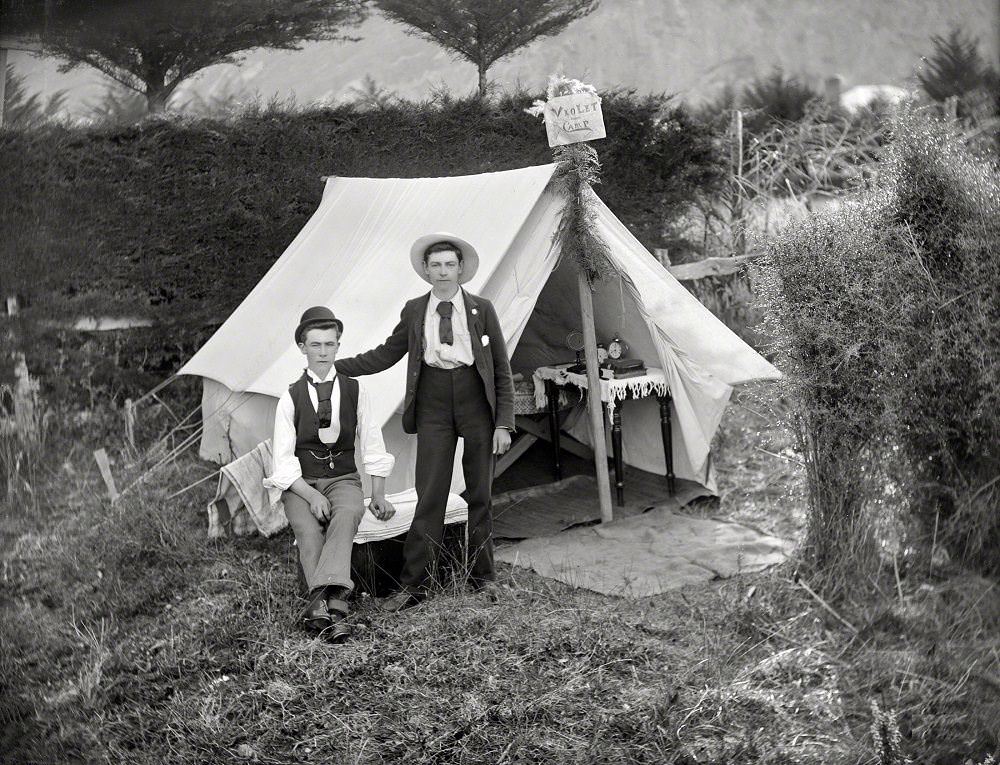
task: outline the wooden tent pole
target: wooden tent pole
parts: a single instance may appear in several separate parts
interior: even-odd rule
[[[608,468],[605,431],[601,395],[601,391],[592,290],[585,273],[581,268],[578,272],[578,285],[584,340],[584,346],[588,392],[588,409],[590,421],[601,518],[603,523],[613,521],[613,515]]]

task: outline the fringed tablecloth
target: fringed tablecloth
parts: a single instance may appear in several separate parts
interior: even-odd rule
[[[657,368],[649,368],[645,375],[622,379],[600,380],[601,400],[607,404],[609,412],[613,411],[617,402],[625,399],[630,396],[640,398],[652,395],[662,396],[667,394],[669,390],[663,371]],[[536,406],[543,411],[547,406],[547,397],[544,382],[549,379],[560,385],[572,384],[584,390],[588,387],[586,375],[566,371],[570,365],[550,367],[546,366],[537,368],[532,376]]]
[[[531,415],[547,412],[547,401],[543,395],[541,407],[539,406],[537,396],[537,384],[533,381],[519,381],[514,383],[514,415]],[[569,390],[559,390],[559,410],[572,408],[582,400],[582,392]]]

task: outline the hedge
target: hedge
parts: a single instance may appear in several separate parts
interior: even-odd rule
[[[397,104],[368,111],[353,106],[297,111],[269,108],[250,110],[230,120],[154,119],[127,128],[87,129],[51,126],[35,131],[0,130],[0,225],[6,233],[0,244],[0,291],[26,296],[29,317],[48,318],[87,315],[130,315],[162,321],[215,322],[236,307],[299,231],[320,201],[323,175],[378,177],[445,176],[510,169],[553,161],[540,121],[523,113],[533,96],[519,93],[493,105],[474,99]],[[604,112],[609,138],[596,144],[603,164],[601,196],[647,247],[672,244],[671,221],[699,194],[712,190],[722,180],[725,160],[711,131],[662,97],[639,97],[630,92],[604,94]]]

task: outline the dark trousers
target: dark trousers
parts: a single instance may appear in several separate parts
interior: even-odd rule
[[[416,488],[418,498],[415,515],[404,546],[405,563],[400,583],[406,590],[414,591],[426,588],[437,556],[441,549],[444,529],[444,518],[458,438],[464,438],[463,470],[466,486],[464,496],[468,505],[468,528],[470,577],[474,585],[494,580],[491,501],[494,460],[492,443],[494,428],[492,413],[478,372],[471,366],[448,371],[423,364],[415,400],[417,433]]]

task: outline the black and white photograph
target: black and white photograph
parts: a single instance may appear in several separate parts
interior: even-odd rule
[[[1000,760],[1000,0],[0,0],[0,762],[15,765],[292,765],[997,765]]]

